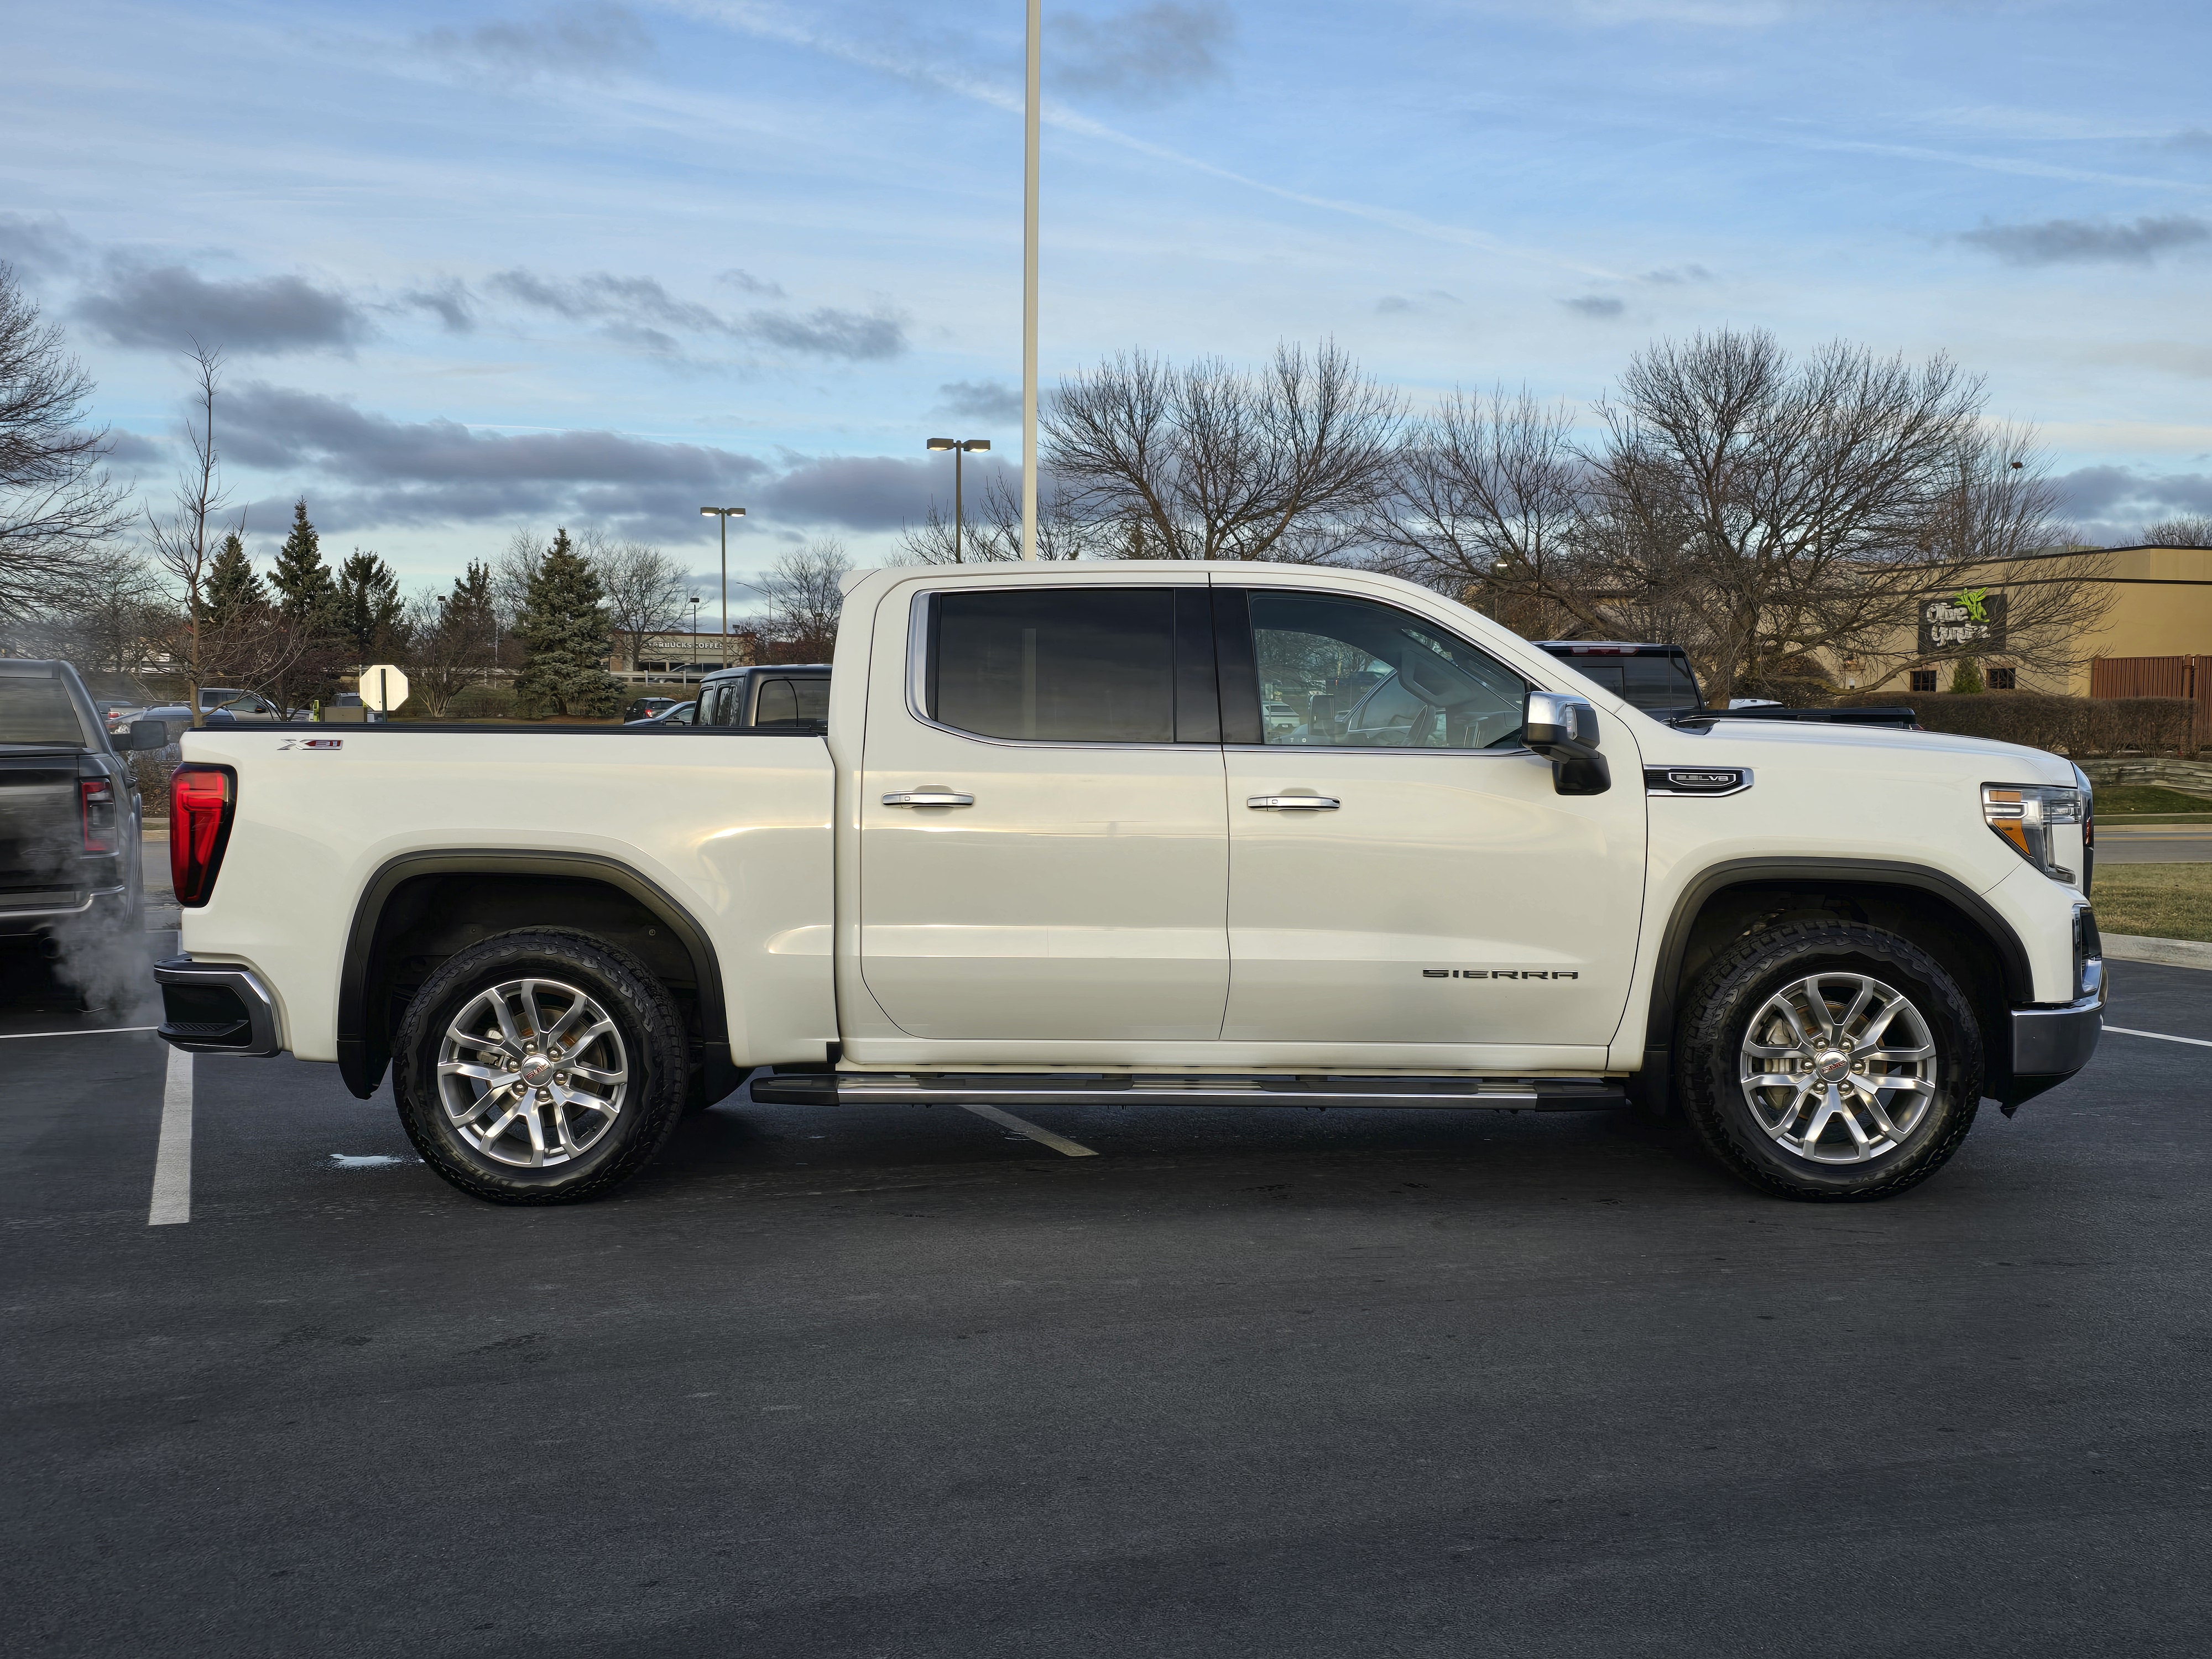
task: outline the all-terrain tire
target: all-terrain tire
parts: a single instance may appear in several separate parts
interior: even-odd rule
[[[689,1039],[681,1015],[667,991],[634,956],[592,935],[561,928],[538,928],[491,937],[453,957],[435,971],[412,999],[393,1041],[395,1093],[404,1127],[425,1162],[460,1190],[493,1202],[525,1205],[574,1202],[608,1193],[647,1165],[664,1146],[683,1115],[688,1083]],[[521,1167],[489,1154],[464,1133],[441,1093],[439,1062],[448,1030],[480,997],[501,986],[541,980],[583,993],[604,1010],[620,1043],[628,1077],[617,1112],[586,1151],[545,1167]],[[565,999],[556,991],[548,996],[557,1006]]]
[[[1804,1201],[1854,1201],[1893,1196],[1929,1177],[1954,1155],[1973,1121],[1984,1081],[1984,1039],[1972,1005],[1949,973],[1923,950],[1899,936],[1866,925],[1839,923],[1786,923],[1748,935],[1710,964],[1685,999],[1676,1036],[1676,1099],[1703,1144],[1726,1169],[1762,1191]],[[1746,1059],[1753,1022],[1792,987],[1831,974],[1839,988],[1855,975],[1901,993],[1931,1039],[1935,1073],[1932,1092],[1919,1119],[1892,1143],[1877,1129],[1872,1144],[1883,1149],[1852,1162],[1822,1162],[1784,1143],[1753,1109],[1743,1073],[1797,1062]],[[1829,1157],[1849,1156],[1856,1138],[1837,1115],[1814,1144]],[[1819,1115],[1817,1102],[1804,1115],[1786,1121],[1800,1133]],[[1762,1098],[1787,1102],[1789,1091],[1777,1089]],[[1838,1097],[1855,1104],[1845,1084]]]

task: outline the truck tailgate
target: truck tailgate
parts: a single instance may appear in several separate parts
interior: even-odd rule
[[[82,848],[78,801],[78,764],[76,750],[0,750],[0,910],[46,908],[58,902],[74,903],[81,886]]]

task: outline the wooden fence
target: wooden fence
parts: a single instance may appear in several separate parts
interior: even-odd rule
[[[2194,704],[2194,746],[2212,745],[2212,655],[2094,659],[2091,665],[2090,696],[2099,699],[2148,696],[2186,698]]]

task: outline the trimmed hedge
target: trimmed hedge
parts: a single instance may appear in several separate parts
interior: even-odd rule
[[[1926,729],[2014,743],[2075,757],[2133,752],[2191,757],[2195,754],[2194,706],[2189,699],[2146,697],[2105,699],[2018,692],[1984,692],[1980,694],[1864,692],[1838,701],[1838,706],[1910,706]]]

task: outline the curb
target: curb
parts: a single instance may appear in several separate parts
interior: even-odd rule
[[[2151,937],[2105,933],[2101,935],[2106,958],[2212,970],[2212,944]]]

